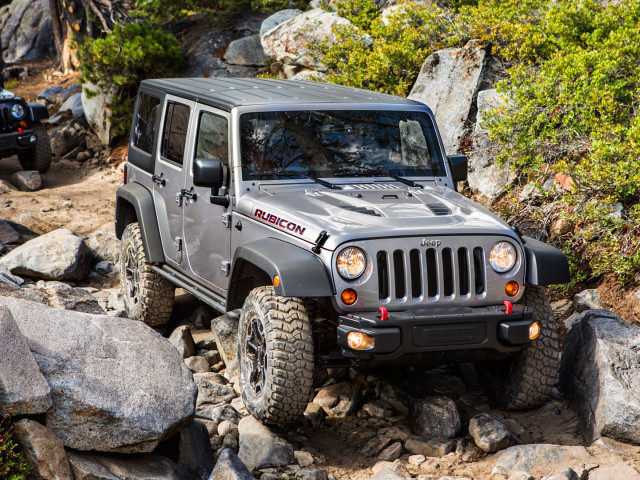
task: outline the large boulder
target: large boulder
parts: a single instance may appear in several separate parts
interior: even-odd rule
[[[5,62],[12,63],[22,60],[34,60],[50,58],[54,58],[56,54],[55,45],[52,41],[53,35],[53,29],[48,0],[15,0],[0,9],[0,34],[2,49],[2,54]]]
[[[35,360],[24,339],[20,330],[8,308],[0,306],[0,415],[7,414],[10,408],[14,415],[35,414],[47,412],[52,403],[49,386],[41,373]]]
[[[276,12],[264,20],[261,25],[259,33],[260,39],[266,35],[269,31],[287,21],[303,13],[301,10],[295,9],[287,9]]]
[[[96,230],[90,234],[86,242],[92,253],[96,262],[103,261],[109,261],[115,264],[118,263],[120,255],[120,242],[114,232],[100,230]]]
[[[265,62],[270,58],[265,55],[260,39],[260,36],[258,34],[235,40],[230,43],[225,53],[224,59],[231,64],[251,66],[264,66]]]
[[[318,70],[324,70],[322,63],[310,50],[310,44],[325,40],[331,43],[336,42],[333,27],[339,25],[351,25],[350,21],[333,12],[329,12],[316,8],[294,17],[270,30],[263,35],[261,39],[265,54],[275,60],[284,64],[297,65]]]
[[[507,164],[501,165],[494,163],[497,155],[496,143],[490,140],[484,122],[488,113],[494,110],[503,108],[508,104],[503,94],[499,94],[495,89],[478,91],[477,102],[477,121],[471,139],[472,151],[468,153],[469,165],[468,180],[469,186],[483,197],[490,205],[507,191],[507,187],[513,184],[516,179],[516,174]]]
[[[23,448],[25,455],[29,462],[34,468],[37,477],[46,480],[73,480],[71,470],[67,459],[62,441],[54,434],[52,430],[30,419],[22,419],[15,424],[15,434],[18,441]]]
[[[91,253],[81,237],[67,229],[59,229],[33,239],[14,249],[0,260],[0,265],[9,269],[12,273],[50,280],[69,280],[78,281],[82,280],[87,276],[91,263]]]
[[[550,473],[555,473],[568,465],[580,466],[586,463],[591,463],[592,458],[588,451],[583,446],[565,446],[545,444],[534,444],[528,445],[514,446],[502,451],[498,454],[497,461],[492,471],[492,475],[504,475],[504,479],[514,472],[521,472],[530,473],[534,471],[539,474],[541,466]]]
[[[111,111],[108,106],[113,100],[113,91],[103,91],[99,86],[89,83],[85,83],[82,88],[81,101],[86,119],[91,128],[103,145],[108,145],[111,141],[113,137],[113,126],[109,118]]]
[[[38,302],[53,308],[59,308],[87,313],[100,314],[106,314],[95,297],[86,290],[82,288],[74,288],[62,282],[48,282],[40,281],[36,285],[30,284],[26,285],[21,288],[17,285],[11,285],[5,277],[5,273],[0,270],[0,295]]]
[[[130,453],[151,451],[162,441],[192,422],[197,389],[190,373],[176,349],[164,338],[141,322],[119,318],[54,309],[32,302],[0,296],[0,302],[11,312],[51,389],[53,405],[47,412],[46,423],[62,440],[65,446],[78,450]]]
[[[583,314],[566,336],[561,362],[560,377],[560,385],[570,403],[575,408],[585,439],[590,443],[602,435],[625,443],[640,444],[640,400],[635,392],[640,391],[640,361],[638,354],[640,347],[640,327],[628,323],[607,310],[589,310]]]
[[[216,464],[214,469],[211,473],[209,480],[254,480],[254,477],[244,464],[238,457],[232,449],[226,448],[221,453]]]
[[[447,154],[456,154],[459,149],[461,140],[467,134],[467,125],[473,109],[482,73],[490,48],[474,39],[461,48],[449,48],[437,51],[430,55],[425,61],[408,98],[425,103],[431,108],[435,115]]]
[[[117,457],[68,451],[67,455],[75,480],[114,480],[118,479],[135,480],[182,480],[189,477],[187,472],[167,458],[157,454],[148,454],[129,457]]]
[[[247,416],[240,421],[238,426],[239,434],[239,452],[238,456],[247,467],[251,471],[264,468],[284,466],[289,465],[293,457],[294,449],[291,444],[274,433],[267,427],[251,416]]]

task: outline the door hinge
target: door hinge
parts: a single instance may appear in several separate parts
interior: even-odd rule
[[[180,237],[176,237],[174,240],[174,246],[177,252],[178,251],[182,251],[183,247],[183,239]]]
[[[221,264],[221,269],[224,273],[225,277],[227,277],[230,275],[231,269],[231,263],[229,262],[223,261]]]
[[[231,228],[232,224],[232,214],[230,213],[226,213],[222,215],[222,223],[225,224],[226,228]]]

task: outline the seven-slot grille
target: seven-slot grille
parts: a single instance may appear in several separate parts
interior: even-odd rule
[[[457,299],[464,300],[484,297],[486,290],[485,253],[483,247],[432,248],[424,247],[406,250],[400,249],[389,251],[384,250],[378,251],[375,257],[378,281],[378,295],[380,300],[394,303],[399,302],[433,302]]]

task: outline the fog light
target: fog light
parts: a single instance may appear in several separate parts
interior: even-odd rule
[[[275,275],[273,278],[273,284],[276,288],[277,287],[280,285],[280,279],[278,275]]]
[[[364,333],[360,332],[353,331],[348,333],[347,338],[347,342],[350,349],[357,350],[369,350],[374,348],[375,342],[374,337]]]
[[[355,290],[351,289],[347,289],[342,292],[341,297],[343,303],[347,305],[351,305],[355,303],[357,299],[357,294]]]
[[[535,322],[530,326],[529,331],[529,337],[532,341],[538,338],[541,332],[541,327],[539,322]]]
[[[519,291],[519,287],[518,283],[514,281],[511,281],[506,284],[505,289],[506,294],[511,297],[516,296]]]

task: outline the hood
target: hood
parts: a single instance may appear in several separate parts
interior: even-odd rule
[[[392,183],[370,183],[362,184],[341,185],[342,190],[288,184],[284,185],[261,185],[261,191],[245,193],[238,202],[238,212],[279,230],[315,244],[320,233],[325,230],[329,236],[323,248],[332,250],[344,242],[374,238],[417,236],[461,235],[506,235],[516,239],[516,235],[506,223],[485,209],[447,188],[427,186],[423,189],[402,186]]]

